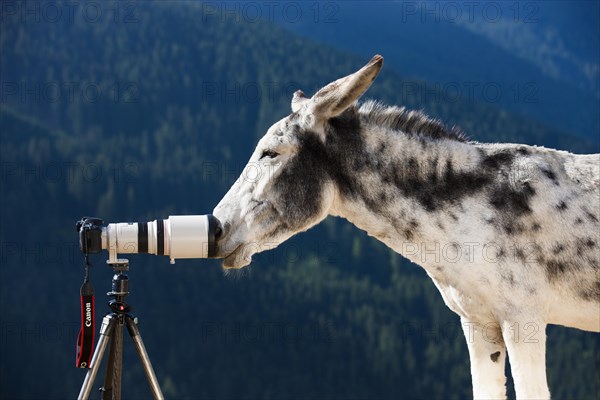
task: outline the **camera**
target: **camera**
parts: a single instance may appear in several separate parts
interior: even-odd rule
[[[76,228],[79,233],[79,246],[81,251],[86,254],[92,254],[99,253],[102,249],[102,230],[103,220],[99,218],[89,217],[84,217],[76,223]]]
[[[110,255],[109,262],[116,259],[116,253],[125,254],[143,253],[169,256],[172,264],[176,259],[189,258],[210,258],[216,256],[216,237],[221,233],[220,222],[211,214],[206,215],[180,215],[148,222],[111,223],[105,226],[102,219],[93,217],[85,217],[76,223],[76,228],[79,234],[79,248],[85,254],[95,254],[107,249]]]

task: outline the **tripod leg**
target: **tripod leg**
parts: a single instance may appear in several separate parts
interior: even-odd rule
[[[136,321],[128,314],[125,318],[129,334],[133,340],[137,353],[141,361],[154,398],[163,400],[164,398],[146,350],[141,337]]]
[[[106,370],[104,384],[101,389],[102,393],[102,399],[104,400],[121,399],[122,355],[123,325],[124,319],[121,315],[115,317],[115,323],[106,366]]]
[[[79,400],[86,400],[88,399],[94,382],[101,364],[102,359],[115,324],[115,318],[111,314],[104,317],[100,331],[100,336],[94,353],[91,362],[91,366],[86,375],[78,397]]]

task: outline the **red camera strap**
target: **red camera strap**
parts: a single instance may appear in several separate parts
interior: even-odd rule
[[[89,266],[86,256],[86,273],[84,282],[80,290],[81,325],[77,340],[76,357],[76,367],[81,368],[89,368],[94,348],[95,318],[94,292],[93,287],[88,278]]]

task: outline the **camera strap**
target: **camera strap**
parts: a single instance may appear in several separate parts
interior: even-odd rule
[[[81,368],[89,368],[92,356],[94,345],[95,322],[94,293],[93,287],[89,279],[89,263],[88,256],[86,253],[85,258],[85,272],[84,281],[80,289],[81,325],[77,340],[76,357],[76,367]]]

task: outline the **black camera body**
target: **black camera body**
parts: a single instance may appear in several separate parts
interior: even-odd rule
[[[84,217],[76,223],[76,228],[79,233],[79,246],[81,251],[85,254],[95,254],[102,251],[102,237],[103,219],[92,217]]]

